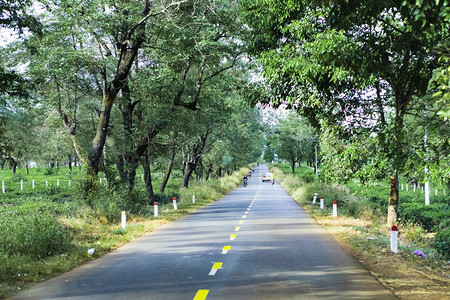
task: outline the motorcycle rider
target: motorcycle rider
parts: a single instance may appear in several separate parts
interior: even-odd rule
[[[244,186],[246,186],[247,185],[248,177],[246,173],[243,178]]]

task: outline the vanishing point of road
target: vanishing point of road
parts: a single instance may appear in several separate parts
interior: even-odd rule
[[[220,200],[131,242],[125,246],[63,275],[39,284],[13,299],[96,299],[103,300],[126,299],[184,300],[245,299],[398,299],[380,283],[354,258],[350,255],[288,195],[280,185],[261,181],[261,174],[268,171],[266,166],[257,166],[246,188],[241,186]]]

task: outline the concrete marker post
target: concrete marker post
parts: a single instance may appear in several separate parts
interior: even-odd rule
[[[192,197],[192,203],[195,204],[195,194],[193,194]]]
[[[333,217],[337,217],[337,202],[335,201],[333,201]]]
[[[317,203],[316,202],[316,201],[318,194],[316,193],[314,193],[312,205],[313,204]]]
[[[438,194],[438,190],[436,188],[435,190],[435,196],[439,195]]]
[[[122,211],[121,219],[122,223],[122,229],[126,229],[126,211]]]
[[[409,185],[409,183],[407,183],[406,186],[406,191],[408,191]]]
[[[3,179],[2,184],[2,191],[4,194],[6,189],[5,188],[5,183]]]
[[[174,210],[177,210],[177,204],[176,197],[173,197],[172,201],[173,199],[173,204]]]
[[[48,187],[48,180],[46,180],[46,187]]]
[[[33,178],[32,183],[32,189],[36,188],[35,187],[35,181]]]
[[[60,184],[60,180],[58,178],[57,183],[58,188]]]
[[[391,252],[396,253],[398,252],[398,229],[396,225],[393,225],[391,228],[391,240],[390,238],[391,244]]]
[[[320,198],[320,209],[324,209],[324,199],[322,195]]]
[[[154,202],[154,217],[158,217],[158,202]]]
[[[23,180],[21,180],[21,191],[23,191]]]

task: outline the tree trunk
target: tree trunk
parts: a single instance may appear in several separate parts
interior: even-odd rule
[[[390,179],[390,192],[389,196],[388,213],[387,225],[389,229],[390,228],[395,224],[397,223],[398,212],[399,194],[397,180],[396,176],[391,176]]]
[[[295,163],[296,163],[295,159],[292,159],[291,162],[291,169],[293,174],[295,174]]]
[[[25,165],[25,170],[27,175],[29,175],[29,166],[27,162]]]
[[[201,158],[206,142],[207,138],[210,133],[210,132],[209,128],[204,135],[200,137],[198,141],[194,145],[192,150],[192,155],[188,155],[188,156],[183,163],[184,167],[183,182],[183,187],[187,188],[193,171],[194,171]]]
[[[12,165],[12,174],[16,174],[17,163],[14,162]]]
[[[154,196],[152,184],[151,171],[148,156],[146,153],[144,156],[144,161],[143,159],[142,164],[144,171],[144,179],[146,187],[146,190],[148,194],[148,198],[151,200],[155,199],[154,198]]]
[[[212,166],[213,166],[212,164],[208,164],[207,167],[206,176],[205,180],[208,181],[211,173],[212,171]]]
[[[163,193],[164,191],[170,176],[173,168],[173,166],[175,155],[175,151],[172,151],[171,156],[169,160],[168,166],[161,184],[160,187],[160,192]]]
[[[183,178],[182,184],[183,182],[183,187],[187,188],[189,183],[190,178],[192,174],[196,167],[196,164],[192,162],[187,162],[186,164],[185,162]]]

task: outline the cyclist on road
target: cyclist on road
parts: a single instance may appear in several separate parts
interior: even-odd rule
[[[274,183],[274,175],[275,174],[271,173],[271,180],[272,186]]]

